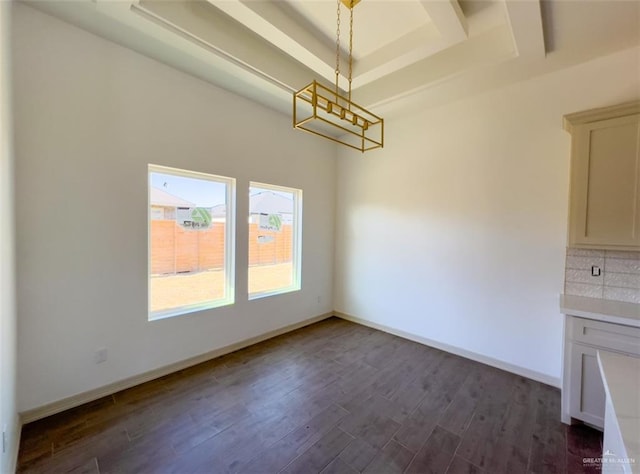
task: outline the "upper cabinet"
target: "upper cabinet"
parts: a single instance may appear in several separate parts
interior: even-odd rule
[[[640,250],[640,100],[615,106],[571,114],[564,117],[564,127],[572,136],[569,221],[569,247],[629,250]]]

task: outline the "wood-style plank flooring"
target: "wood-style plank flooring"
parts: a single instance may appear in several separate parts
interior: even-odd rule
[[[555,388],[375,330],[332,317],[324,321],[22,427],[19,472],[127,473],[384,473],[566,473],[599,472],[598,468],[585,466],[582,459],[600,457],[602,433],[583,426],[568,427],[560,423],[560,392]]]

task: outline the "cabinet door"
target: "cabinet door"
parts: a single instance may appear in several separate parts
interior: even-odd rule
[[[576,126],[573,133],[571,175],[570,246],[605,248],[621,248],[636,249],[640,247],[640,114],[633,115],[583,124]]]
[[[605,401],[606,396],[597,361],[597,349],[573,343],[572,347],[571,360],[571,373],[570,416],[600,428],[604,428]]]

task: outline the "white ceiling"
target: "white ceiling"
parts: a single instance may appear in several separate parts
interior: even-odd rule
[[[362,0],[354,9],[353,101],[378,113],[396,115],[416,107],[427,107],[554,70],[640,44],[640,1],[582,0]],[[287,113],[291,111],[291,94],[317,78],[328,85],[334,83],[336,54],[336,0],[120,0],[34,1],[24,0],[27,4],[227,89]],[[341,88],[346,88],[349,11],[341,5]]]
[[[429,15],[419,1],[398,1],[393,3],[371,0],[366,0],[353,9],[354,17],[354,58],[360,59],[419,29],[428,27],[431,22]],[[278,5],[284,10],[289,9],[294,11],[314,29],[321,33],[329,49],[333,51],[336,40],[337,26],[337,2],[333,0],[320,0],[316,1],[283,1]],[[341,37],[343,50],[347,51],[349,27],[349,11],[341,3]]]

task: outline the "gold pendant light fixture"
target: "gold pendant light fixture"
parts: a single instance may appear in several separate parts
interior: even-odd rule
[[[353,9],[361,0],[337,0],[336,64],[335,75],[335,89],[331,89],[315,81],[294,93],[293,102],[293,127],[320,136],[358,150],[362,152],[383,147],[384,127],[384,120],[360,106],[351,100],[353,62],[352,58],[353,42]],[[348,8],[350,13],[348,90],[347,96],[342,95],[339,87],[340,65],[340,19],[341,3]]]

